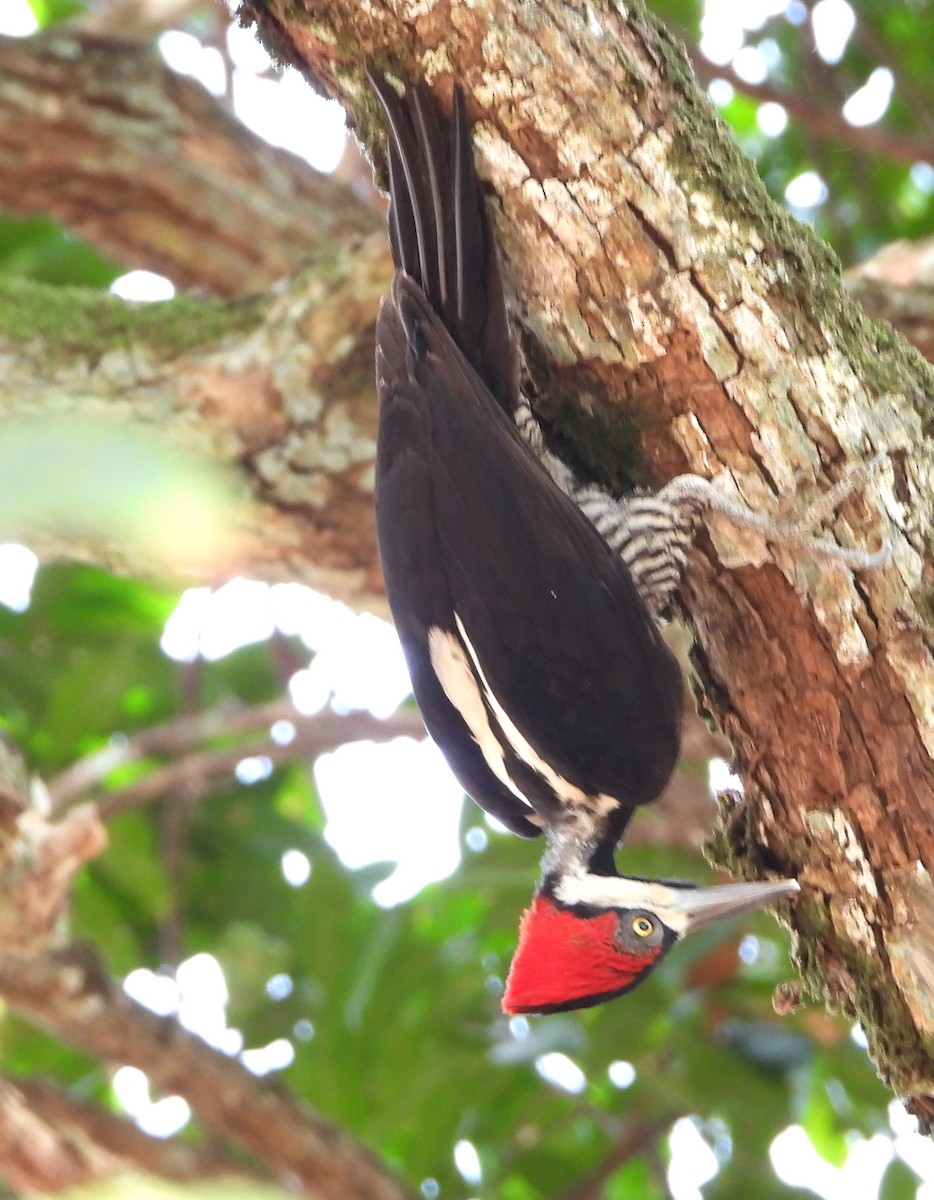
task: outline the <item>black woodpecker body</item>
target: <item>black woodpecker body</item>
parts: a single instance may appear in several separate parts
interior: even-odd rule
[[[465,789],[477,803],[519,835],[548,835],[542,884],[524,920],[503,1006],[510,1012],[553,1011],[596,1003],[634,987],[677,939],[692,928],[798,890],[795,881],[702,888],[619,877],[613,854],[636,808],[659,797],[678,761],[683,691],[681,673],[629,568],[551,476],[516,428],[520,407],[515,360],[491,232],[474,164],[463,95],[455,89],[451,122],[444,121],[427,89],[416,84],[401,98],[384,78],[372,77],[389,122],[390,228],[396,275],[377,322],[377,377],[380,411],[376,488],[377,529],[388,598],[425,724]]]

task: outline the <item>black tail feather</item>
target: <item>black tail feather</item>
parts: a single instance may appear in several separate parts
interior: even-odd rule
[[[389,165],[392,200],[389,221],[394,264],[418,284],[456,343],[511,418],[519,402],[515,348],[510,336],[501,279],[484,200],[474,165],[470,129],[463,93],[455,87],[452,122],[445,128],[432,95],[423,83],[411,85],[401,98],[385,78],[371,71],[370,80],[385,110],[389,127]]]

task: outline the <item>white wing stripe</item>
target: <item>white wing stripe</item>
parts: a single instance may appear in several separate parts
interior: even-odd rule
[[[481,665],[459,615],[455,612],[454,616],[463,644],[467,649],[489,705],[516,756],[539,774],[549,785],[562,802],[573,807],[584,806],[589,812],[606,813],[616,807],[616,802],[610,797],[602,795],[594,797],[572,784],[558,773],[551,765],[541,758],[513,722],[489,686]]]
[[[438,627],[431,627],[428,634],[429,653],[432,667],[447,698],[464,720],[478,745],[489,768],[498,779],[526,804],[527,800],[516,787],[505,768],[504,751],[490,724],[484,702],[473,670],[461,643],[455,635]]]

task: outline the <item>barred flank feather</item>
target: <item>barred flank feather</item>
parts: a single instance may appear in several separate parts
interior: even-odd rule
[[[568,466],[549,451],[545,444],[541,427],[524,397],[520,399],[515,411],[515,422],[522,437],[555,482],[586,516],[614,552],[620,556],[630,570],[640,596],[654,618],[662,616],[680,582],[698,527],[711,504],[709,496],[692,488],[664,489],[658,494],[636,495],[621,499],[595,484],[581,484]]]
[[[698,498],[680,497],[671,503],[662,495],[638,495],[619,500],[595,485],[575,488],[572,497],[609,545],[629,567],[641,596],[654,617],[658,618],[664,611],[680,581],[697,531],[707,506]]]

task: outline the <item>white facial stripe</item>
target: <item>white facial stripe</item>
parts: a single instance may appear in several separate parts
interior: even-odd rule
[[[459,615],[455,613],[455,620],[463,642],[467,649],[489,705],[516,756],[539,774],[550,786],[560,800],[567,804],[585,806],[588,810],[598,815],[603,815],[616,807],[616,801],[605,795],[591,796],[565,779],[548,763],[540,757],[515,725],[491,689],[477,655],[467,634]]]
[[[525,798],[514,785],[505,768],[503,749],[490,726],[485,705],[473,671],[462,646],[454,635],[437,627],[431,627],[428,637],[429,651],[432,667],[447,698],[461,715],[478,745],[488,766],[495,776],[526,804]]]
[[[620,877],[606,877],[581,872],[568,874],[560,879],[555,889],[556,898],[565,905],[586,905],[602,908],[647,909],[657,914],[667,926],[679,935],[684,935],[688,926],[688,916],[674,907],[682,889],[669,888],[663,884]]]

